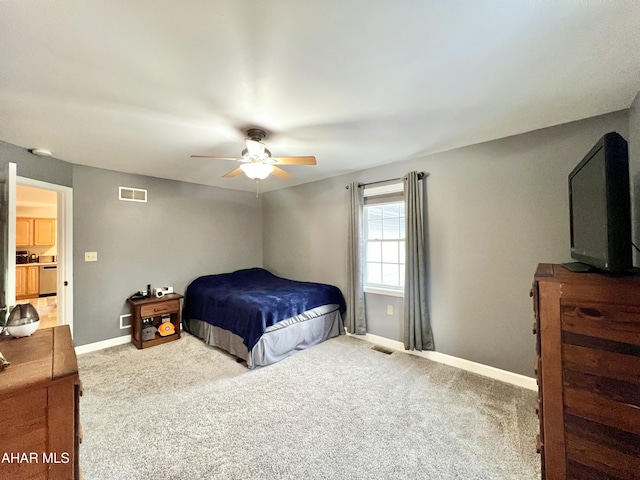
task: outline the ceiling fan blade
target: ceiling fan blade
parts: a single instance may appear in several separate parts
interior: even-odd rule
[[[207,158],[221,160],[237,161],[241,159],[229,157],[207,156],[209,155],[191,155],[191,158]]]
[[[272,160],[275,160],[278,165],[316,165],[316,160],[314,156],[298,156],[294,157],[272,157]]]
[[[274,165],[273,168],[272,174],[278,178],[284,180],[291,178],[292,175],[284,170]]]
[[[237,168],[233,170],[222,176],[224,177],[221,178],[226,178],[233,177],[243,172],[241,168]]]

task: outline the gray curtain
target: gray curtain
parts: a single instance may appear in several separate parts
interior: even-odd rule
[[[420,181],[418,173],[414,171],[407,174],[404,178],[404,190],[406,225],[405,240],[406,255],[405,264],[404,309],[404,345],[406,350],[433,350],[434,347],[427,302],[427,259],[425,242],[426,234],[426,216],[427,212],[424,206],[426,202],[426,179]]]
[[[363,190],[358,183],[353,183],[348,186],[349,196],[348,243],[347,258],[347,273],[346,310],[345,325],[348,332],[362,335],[366,333],[365,307],[364,296],[364,275],[363,260],[364,256],[363,233]]]

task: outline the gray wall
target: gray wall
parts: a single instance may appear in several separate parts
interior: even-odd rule
[[[403,301],[402,297],[375,294],[366,292],[365,295],[365,305],[367,313],[367,332],[371,334],[402,342],[404,335],[404,325],[402,321],[404,309]],[[392,306],[392,314],[388,313],[388,306]]]
[[[149,283],[156,287],[170,285],[182,294],[190,281],[201,275],[262,265],[262,238],[261,199],[250,193],[117,172],[75,165],[58,159],[33,156],[24,148],[0,141],[0,169],[10,162],[17,163],[17,175],[73,188],[74,264],[73,284],[74,290],[74,341],[77,346],[129,334],[129,330],[119,330],[119,316],[128,312],[126,298]],[[148,204],[118,201],[118,186],[124,186],[148,189]],[[85,251],[98,251],[98,262],[84,262]]]
[[[4,168],[9,161],[17,164],[17,175],[23,177],[69,187],[72,187],[72,164],[52,157],[39,157],[30,153],[26,149],[6,142],[0,141],[0,168]]]
[[[531,376],[534,340],[530,332],[532,309],[527,295],[536,263],[569,261],[566,175],[601,135],[614,129],[629,139],[634,198],[640,198],[640,92],[629,112],[621,112],[390,165],[265,194],[260,200],[254,194],[72,165],[59,159],[33,156],[23,148],[0,141],[0,168],[10,161],[16,162],[18,175],[74,188],[74,338],[77,346],[127,334],[118,328],[118,315],[127,312],[125,297],[151,283],[156,286],[171,285],[182,292],[190,280],[200,275],[259,265],[291,278],[337,284],[344,291],[346,280],[346,184],[352,181],[366,182],[398,177],[413,169],[428,171],[431,259],[431,311],[437,351]],[[367,294],[371,333],[401,340],[402,299]],[[118,202],[117,187],[121,185],[149,189],[149,204]],[[634,239],[640,245],[640,211],[634,199]],[[84,251],[98,251],[99,262],[84,263]],[[386,305],[394,305],[394,315],[386,315]]]
[[[528,294],[537,262],[570,262],[567,186],[567,175],[604,133],[614,130],[628,138],[629,112],[624,111],[485,143],[369,169],[357,173],[263,194],[264,266],[276,273],[293,278],[337,284],[344,292],[346,280],[346,185],[352,181],[369,182],[398,177],[411,170],[428,171],[431,277],[430,308],[436,349],[440,352],[530,376],[535,355],[534,340],[531,330],[533,310]],[[387,313],[377,311],[371,314],[380,318]]]
[[[117,172],[82,166],[73,166],[74,205],[74,340],[77,346],[128,334],[130,330],[119,330],[119,315],[128,312],[126,298],[150,284],[154,287],[171,285],[182,294],[190,281],[201,275],[224,272],[262,265],[262,240],[261,199],[250,193]],[[148,203],[118,201],[118,186],[148,189]],[[98,251],[98,262],[84,262],[85,251]]]

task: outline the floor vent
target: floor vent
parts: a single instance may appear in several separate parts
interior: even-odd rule
[[[392,354],[394,351],[390,349],[387,349],[387,348],[375,345],[376,346],[371,347],[371,349],[388,355]]]
[[[127,201],[142,202],[147,202],[147,190],[128,187],[119,187],[119,200]]]

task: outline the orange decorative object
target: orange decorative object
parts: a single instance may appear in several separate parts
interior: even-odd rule
[[[174,325],[170,322],[166,322],[161,324],[158,328],[158,333],[162,336],[166,336],[171,335],[175,333],[175,329]]]

